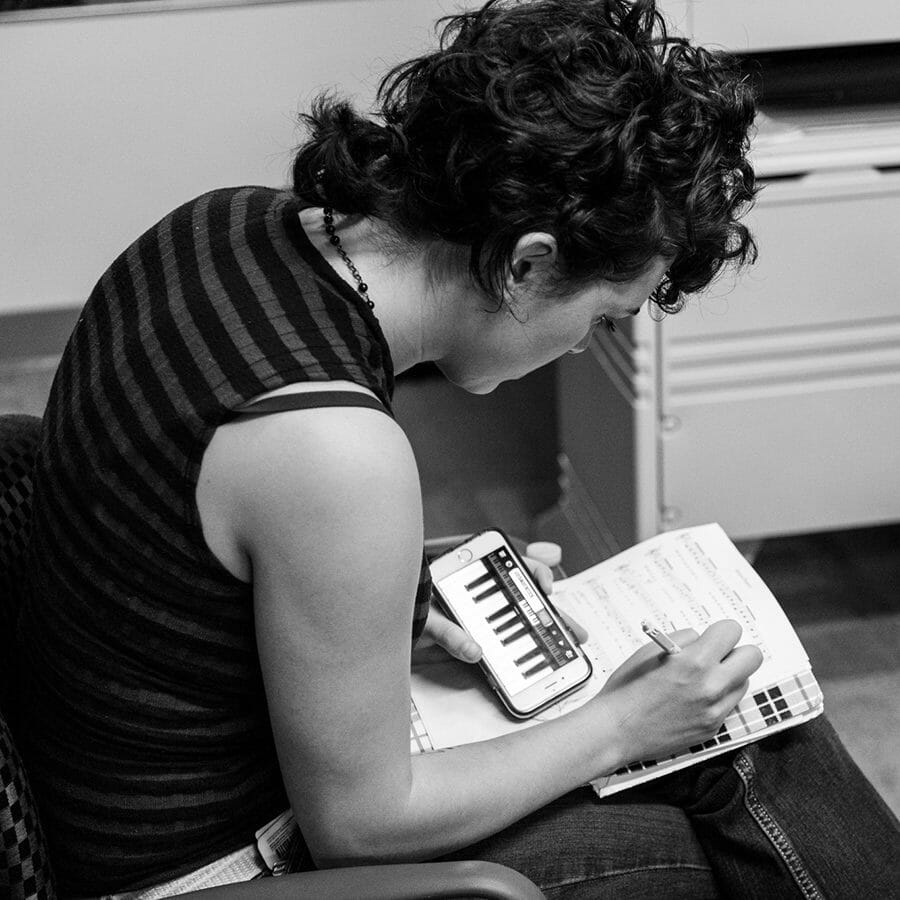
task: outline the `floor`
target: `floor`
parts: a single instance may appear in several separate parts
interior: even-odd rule
[[[782,604],[802,639],[826,698],[826,710],[854,758],[893,809],[900,813],[900,523],[876,528],[771,539],[762,543],[755,556],[755,566]],[[427,537],[467,533],[495,524],[514,534],[530,538],[530,520],[553,504],[557,495],[553,373],[546,369],[484,397],[471,397],[424,369],[398,382],[395,404],[398,418],[407,430],[420,467]],[[41,413],[56,363],[52,357],[0,364],[0,412]]]
[[[804,644],[824,694],[828,714],[854,758],[896,813],[900,816],[900,523],[881,527],[769,539],[756,548],[754,565],[787,612]],[[552,374],[540,371],[517,385],[505,385],[488,397],[470,397],[426,371],[398,384],[395,406],[415,450],[420,469],[427,536],[468,533],[492,524],[529,538],[531,518],[552,504],[556,496]]]

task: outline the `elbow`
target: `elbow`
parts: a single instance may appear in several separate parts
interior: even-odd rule
[[[413,836],[404,836],[402,827],[397,827],[378,814],[372,816],[330,817],[327,823],[312,825],[306,822],[303,828],[304,839],[316,868],[338,868],[389,863],[415,862],[428,857],[421,850]]]
[[[315,866],[320,869],[326,869],[420,861],[415,852],[405,852],[398,846],[389,841],[385,841],[383,834],[370,834],[359,832],[352,836],[344,834],[323,840],[307,841],[307,845]]]
[[[364,865],[373,865],[381,862],[375,843],[368,840],[365,832],[352,835],[342,834],[318,834],[311,838],[307,838],[307,846],[315,866],[319,869],[328,869]]]

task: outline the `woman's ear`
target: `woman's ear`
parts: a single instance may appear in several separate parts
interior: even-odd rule
[[[524,235],[518,240],[513,252],[506,287],[509,294],[521,293],[523,288],[527,290],[535,288],[546,282],[556,266],[558,257],[558,249],[555,237],[546,232],[532,232]]]

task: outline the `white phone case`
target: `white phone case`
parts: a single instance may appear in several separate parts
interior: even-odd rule
[[[493,689],[509,712],[518,719],[531,717],[578,688],[591,676],[591,665],[548,598],[532,577],[526,565],[508,539],[499,529],[487,529],[432,562],[432,577],[436,595],[448,615],[460,624],[482,647],[483,655],[480,665]]]

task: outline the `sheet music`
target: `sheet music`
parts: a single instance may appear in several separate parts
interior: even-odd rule
[[[589,639],[583,646],[594,667],[592,679],[579,691],[533,719],[522,722],[507,716],[476,667],[439,657],[413,671],[413,700],[435,749],[495,737],[562,714],[582,704],[599,691],[613,670],[647,641],[640,624],[646,618],[668,631],[691,627],[701,632],[712,622],[726,618],[737,620],[743,627],[742,643],[754,643],[762,650],[764,662],[751,679],[749,692],[715,739],[691,750],[677,762],[652,760],[634,763],[599,786],[604,794],[656,776],[655,766],[680,767],[751,740],[761,730],[778,730],[821,713],[822,698],[799,639],[773,595],[718,525],[710,524],[659,535],[557,584],[552,598],[558,607],[568,612],[589,631]]]
[[[557,584],[552,600],[588,629],[589,641],[583,645],[593,664],[595,693],[617,666],[647,641],[641,629],[641,620],[649,620],[666,632],[692,627],[700,633],[715,620],[734,619],[744,628],[740,643],[755,643],[763,653],[764,662],[751,679],[751,688],[768,685],[809,667],[805,651],[775,597],[717,524],[711,524],[659,535]]]

